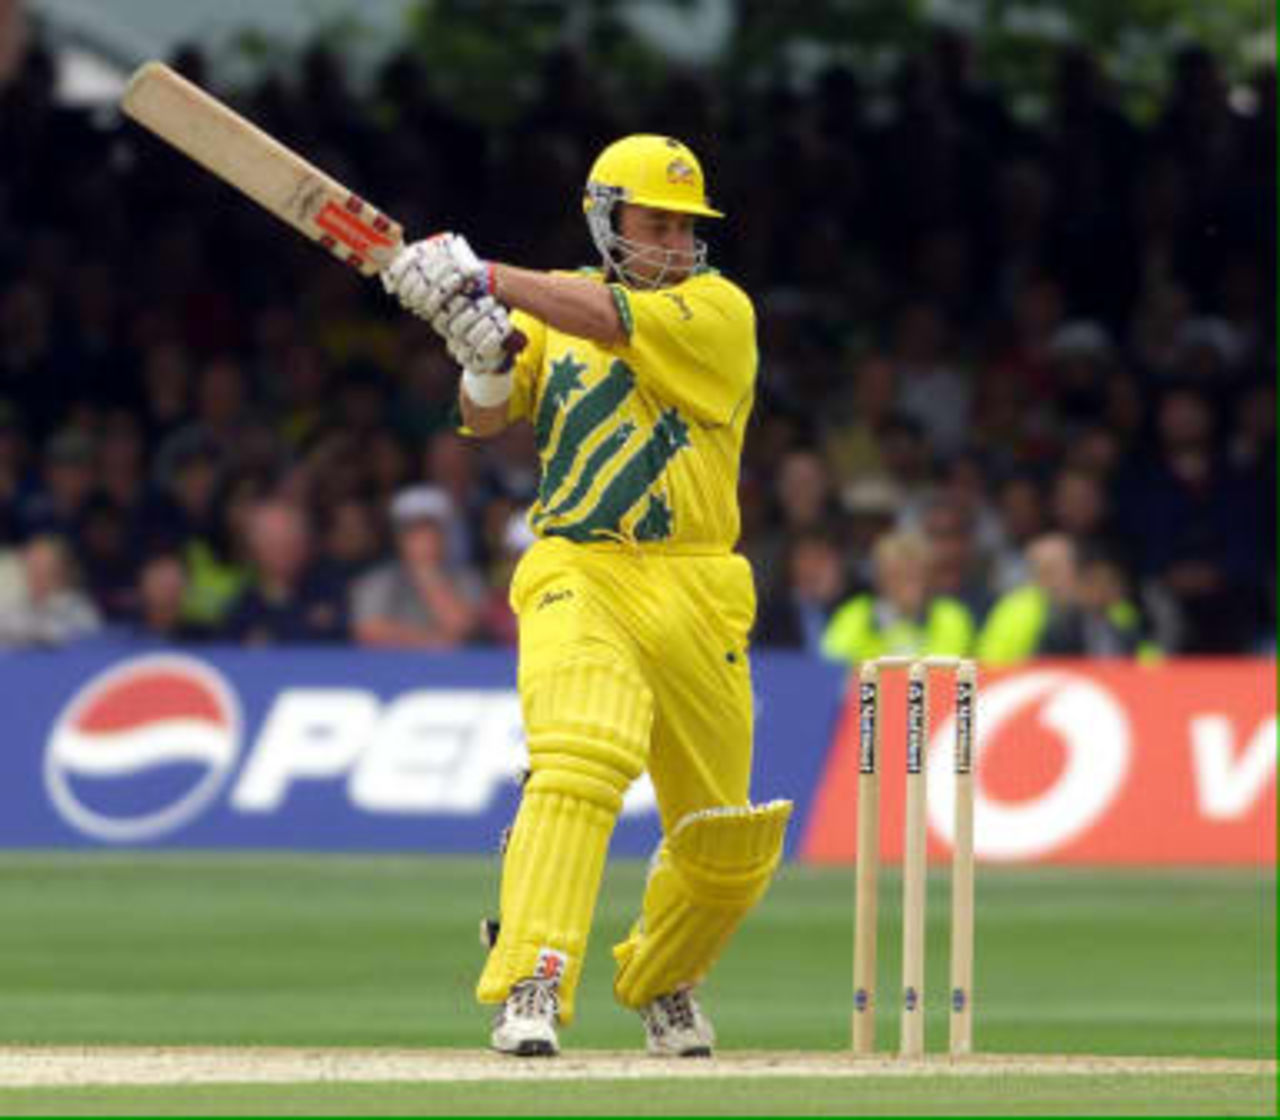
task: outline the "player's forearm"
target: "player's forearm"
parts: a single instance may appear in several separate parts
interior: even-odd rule
[[[498,434],[508,426],[508,406],[506,402],[488,407],[477,404],[469,395],[464,384],[459,391],[459,403],[463,423],[470,433],[478,437],[485,438]]]
[[[584,278],[558,275],[495,263],[493,267],[494,293],[500,302],[511,308],[522,310],[561,332],[608,345],[625,340],[624,326],[611,293],[606,286]]]

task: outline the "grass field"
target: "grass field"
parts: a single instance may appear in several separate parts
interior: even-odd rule
[[[487,1016],[472,1003],[471,989],[481,957],[474,929],[496,891],[496,864],[490,860],[365,857],[42,855],[0,854],[0,1049],[19,1045],[448,1048],[483,1046]],[[1024,871],[983,869],[978,886],[976,1042],[985,1053],[1272,1059],[1276,1054],[1275,879],[1273,871]],[[1275,1112],[1275,1078],[1258,1072],[1021,1072],[987,1076],[777,1076],[715,1080],[719,1062],[704,1077],[625,1082],[623,1093],[600,1070],[592,1081],[544,1080],[533,1097],[524,1081],[361,1084],[0,1088],[0,1114],[88,1112],[532,1113],[543,1112],[932,1113],[1259,1114]],[[851,872],[790,866],[705,990],[725,1051],[828,1051],[833,1058],[847,1045],[851,962]],[[611,1004],[608,946],[629,924],[643,878],[642,864],[618,862],[609,869],[576,1025],[564,1035],[567,1051],[636,1049],[642,1037],[634,1017]],[[939,876],[929,896],[930,1047],[944,1047],[947,932],[946,879]],[[892,1003],[899,949],[896,881],[888,875],[882,899],[880,1042],[885,1049],[897,1043]]]

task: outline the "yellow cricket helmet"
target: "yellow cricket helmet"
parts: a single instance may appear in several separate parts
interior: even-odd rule
[[[707,246],[698,240],[692,253],[658,249],[633,242],[619,235],[616,218],[618,204],[626,203],[699,216],[719,218],[724,214],[708,205],[702,168],[695,154],[682,142],[669,137],[637,133],[614,142],[602,151],[591,167],[584,192],[583,207],[591,237],[608,267],[631,286],[656,288],[705,264]],[[660,268],[644,277],[635,266],[640,262]]]
[[[614,203],[621,201],[666,210],[717,218],[725,215],[708,205],[702,168],[696,156],[687,146],[674,138],[647,134],[635,134],[616,141],[602,151],[589,170],[583,208],[588,214],[603,202]]]

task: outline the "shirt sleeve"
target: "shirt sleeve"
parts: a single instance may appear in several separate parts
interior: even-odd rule
[[[349,598],[349,609],[353,623],[360,624],[374,619],[390,617],[391,610],[392,587],[388,572],[384,569],[376,569],[356,580],[352,587]]]
[[[743,290],[717,274],[702,274],[666,290],[640,291],[609,285],[627,333],[626,341],[609,349],[634,369],[640,381],[705,424],[722,425],[730,423],[752,393],[757,367],[757,350],[754,308]]]

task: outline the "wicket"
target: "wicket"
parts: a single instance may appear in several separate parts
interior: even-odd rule
[[[855,894],[854,998],[852,1041],[854,1055],[871,1055],[875,1048],[877,920],[879,845],[880,674],[883,669],[907,669],[905,825],[903,857],[903,965],[900,1056],[915,1059],[924,1054],[925,992],[926,815],[927,811],[926,763],[929,719],[929,673],[936,670],[955,673],[955,737],[954,744],[955,806],[951,888],[950,1054],[957,1056],[972,1052],[972,1015],[974,854],[973,849],[974,793],[972,770],[977,663],[954,657],[895,657],[864,661],[859,673],[859,749],[858,816]]]

